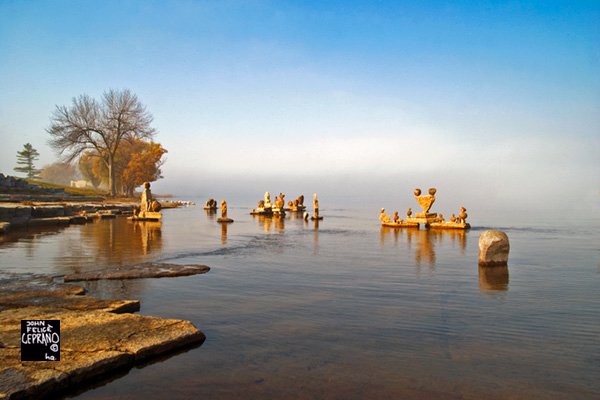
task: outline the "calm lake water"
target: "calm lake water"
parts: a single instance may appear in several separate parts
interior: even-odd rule
[[[150,399],[224,398],[379,399],[387,398],[526,399],[600,399],[600,220],[565,224],[554,221],[497,222],[492,218],[470,218],[475,228],[467,232],[380,229],[377,218],[378,209],[322,209],[325,220],[315,223],[291,217],[281,221],[252,217],[249,208],[229,208],[234,224],[221,226],[199,206],[165,211],[163,223],[132,223],[120,218],[54,231],[4,238],[0,245],[1,273],[64,274],[149,261],[207,264],[213,269],[207,274],[189,277],[88,283],[89,293],[102,297],[142,299],[142,314],[190,320],[208,336],[203,346],[131,370],[70,397],[81,399],[141,398]],[[483,229],[500,228],[510,236],[511,250],[508,270],[478,271],[478,238]]]

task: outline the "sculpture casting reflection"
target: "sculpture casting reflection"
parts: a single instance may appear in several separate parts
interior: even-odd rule
[[[496,291],[507,291],[509,282],[509,275],[508,266],[497,266],[489,267],[479,266],[479,287],[481,292]]]

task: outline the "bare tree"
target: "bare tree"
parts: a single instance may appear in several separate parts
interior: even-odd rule
[[[51,136],[49,143],[68,163],[74,160],[90,149],[101,158],[108,168],[108,181],[111,196],[116,195],[115,174],[114,162],[117,151],[122,142],[135,139],[152,138],[156,131],[150,126],[153,118],[142,103],[138,100],[137,96],[128,90],[119,91],[109,90],[103,94],[101,104],[85,94],[73,99],[72,106],[57,106],[51,118],[51,124],[47,131]]]

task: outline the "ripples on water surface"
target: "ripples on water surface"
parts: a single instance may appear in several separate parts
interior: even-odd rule
[[[126,375],[74,396],[81,399],[124,398],[466,398],[553,398],[576,399],[600,398],[600,246],[598,224],[566,227],[489,224],[466,233],[379,229],[376,213],[357,210],[323,210],[326,219],[317,224],[292,218],[283,221],[251,217],[244,208],[229,211],[236,223],[222,226],[198,207],[165,211],[163,224],[133,224],[123,219],[103,221],[53,232],[32,233],[27,237],[6,237],[0,247],[3,273],[33,273],[58,275],[153,260],[180,263],[205,263],[213,268],[208,274],[180,278],[88,283],[89,292],[103,297],[141,298],[143,314],[190,320],[208,336],[202,346],[142,368],[135,368]],[[479,270],[477,266],[478,238],[482,230],[495,227],[505,230],[512,241],[509,270]]]

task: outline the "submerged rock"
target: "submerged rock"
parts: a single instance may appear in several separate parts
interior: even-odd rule
[[[3,294],[0,297],[0,309],[7,308],[18,308],[34,306],[37,307],[57,307],[72,310],[85,311],[94,310],[98,310],[116,313],[132,312],[139,311],[140,307],[140,300],[103,300],[88,296],[84,296],[85,289],[74,285],[54,283],[42,280],[32,281],[14,280],[0,280],[0,290]]]
[[[211,269],[205,265],[183,265],[160,263],[145,263],[137,265],[121,267],[117,269],[101,271],[94,271],[67,275],[63,278],[65,282],[76,281],[85,281],[103,280],[126,279],[155,278],[185,276],[206,273]]]
[[[509,249],[510,249],[508,236],[504,232],[495,230],[490,230],[482,233],[479,239],[479,264],[482,266],[506,266],[508,261]]]

